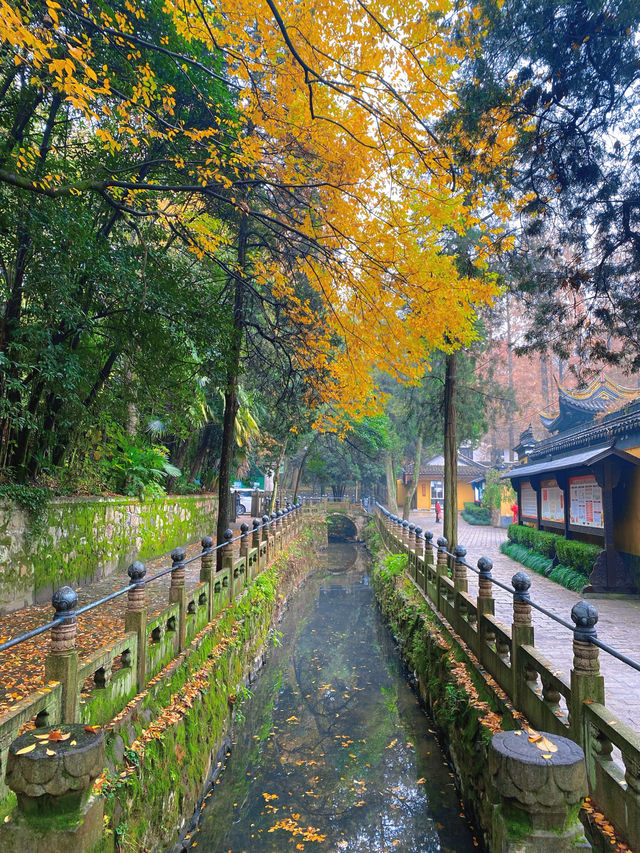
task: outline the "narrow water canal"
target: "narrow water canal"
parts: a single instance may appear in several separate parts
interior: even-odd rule
[[[367,574],[364,553],[355,546],[331,544],[325,562],[294,598],[280,628],[282,636],[241,709],[247,720],[235,729],[235,743],[223,774],[206,800],[198,828],[186,843],[211,853],[278,853],[296,850],[417,853],[424,851],[475,851],[473,835],[463,817],[451,774],[428,722],[403,674],[401,662],[379,614]]]

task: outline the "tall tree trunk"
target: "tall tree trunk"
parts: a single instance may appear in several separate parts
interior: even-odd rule
[[[286,439],[279,453],[273,480],[273,487],[271,495],[269,511],[270,513],[275,510],[276,502],[280,485],[280,472],[285,456],[288,441]]]
[[[397,499],[397,487],[392,456],[390,452],[386,450],[385,455],[385,473],[387,492],[387,502],[389,511],[396,516],[398,512]]]
[[[416,446],[416,449],[414,457],[413,478],[411,486],[406,488],[405,492],[405,496],[403,504],[403,520],[408,520],[410,515],[412,501],[416,493],[419,481],[423,442],[423,436],[419,435]]]
[[[299,487],[306,460],[313,446],[315,439],[312,439],[304,453],[297,471],[294,485],[293,498],[293,504],[297,502]]]
[[[515,445],[514,426],[513,416],[514,410],[513,354],[513,345],[511,329],[510,312],[510,298],[507,293],[506,302],[507,343],[508,361],[508,377],[510,397],[507,412],[508,422],[509,462]]]
[[[457,544],[457,452],[456,423],[456,411],[455,407],[456,399],[457,371],[456,354],[452,353],[447,356],[444,396],[444,501],[443,532],[448,544],[448,550],[451,551]]]
[[[245,289],[244,278],[246,273],[248,226],[247,216],[243,215],[240,221],[238,237],[237,266],[237,275],[234,281],[234,303],[232,341],[227,369],[224,399],[224,414],[220,461],[218,494],[219,498],[217,528],[216,532],[217,544],[224,542],[224,532],[228,528],[230,516],[231,486],[231,473],[235,444],[235,421],[239,406],[238,395],[238,387],[244,327]],[[217,567],[219,571],[222,567],[222,557],[221,550],[217,550]]]

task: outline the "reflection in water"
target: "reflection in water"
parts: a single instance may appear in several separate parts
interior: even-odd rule
[[[242,708],[247,722],[237,727],[237,741],[223,775],[206,802],[198,832],[191,837],[201,851],[277,853],[284,850],[421,852],[425,851],[474,851],[474,839],[460,811],[453,779],[418,701],[403,677],[397,652],[379,615],[364,566],[363,551],[351,545],[329,545],[326,568],[317,572],[296,596],[282,624],[282,644],[273,650],[252,696]]]

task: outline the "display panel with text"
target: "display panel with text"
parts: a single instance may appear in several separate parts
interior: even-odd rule
[[[541,482],[541,520],[564,523],[564,493],[555,480],[547,480]]]
[[[536,493],[531,486],[529,482],[522,482],[520,485],[521,509],[522,516],[529,518],[537,518],[537,498]]]
[[[603,520],[602,489],[597,483],[593,475],[569,478],[570,492],[570,523],[579,526],[603,528]]]

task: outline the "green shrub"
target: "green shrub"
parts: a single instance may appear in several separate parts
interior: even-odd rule
[[[539,574],[545,575],[552,569],[552,560],[531,550],[524,546],[517,543],[507,541],[502,543],[501,548],[502,553],[521,563]]]
[[[400,553],[402,554],[394,554],[385,556],[383,560],[383,566],[380,571],[381,577],[386,580],[402,575],[407,570],[408,564],[408,555]]]
[[[558,565],[549,573],[548,578],[573,591],[580,592],[587,583],[587,579],[583,573],[573,568],[562,565]]]
[[[564,566],[572,568],[577,570],[587,577],[590,573],[594,563],[602,549],[598,546],[592,544],[571,540],[566,540],[562,539],[557,544],[556,551],[559,562]]]
[[[485,507],[477,506],[471,502],[465,502],[462,516],[468,523],[478,525],[489,525],[491,522],[491,510]]]
[[[525,525],[511,524],[508,528],[508,537],[510,541],[524,546],[528,548],[532,548],[533,542],[533,536],[536,531],[532,528]]]
[[[537,552],[552,559],[556,556],[556,545],[558,541],[565,541],[562,536],[544,531],[532,530],[532,540],[531,547]]]

